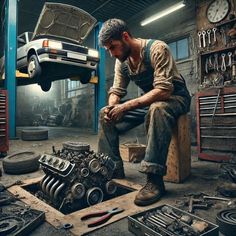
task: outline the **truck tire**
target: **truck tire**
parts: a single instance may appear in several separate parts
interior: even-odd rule
[[[22,174],[29,173],[35,171],[39,169],[39,164],[38,159],[40,158],[40,154],[37,153],[33,151],[21,151],[23,152],[18,152],[11,155],[9,155],[3,159],[2,164],[4,172],[8,174]]]
[[[27,130],[22,130],[21,133],[21,139],[25,141],[36,141],[47,140],[48,138],[48,130],[44,129],[31,129]]]

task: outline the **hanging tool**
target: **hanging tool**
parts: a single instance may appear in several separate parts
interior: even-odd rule
[[[213,28],[212,30],[213,32],[213,37],[215,43],[217,41],[216,36],[216,34],[217,28]]]
[[[207,30],[208,42],[208,46],[211,45],[211,29],[209,29]]]
[[[231,67],[232,65],[232,52],[229,52],[227,53],[228,57],[228,65],[227,66]]]
[[[221,56],[222,60],[221,58],[221,71],[226,71],[226,65],[225,58],[226,54],[224,53],[222,53]]]
[[[201,38],[202,32],[200,31],[198,32],[199,44],[199,48],[203,47],[202,46]]]
[[[100,211],[87,214],[82,217],[81,218],[82,221],[85,220],[95,217],[97,217],[101,216],[101,217],[94,221],[88,224],[88,227],[93,227],[98,226],[106,222],[114,215],[120,213],[124,211],[124,209],[120,209],[116,207],[111,210],[104,211]]]
[[[203,30],[202,32],[203,40],[203,47],[206,47],[206,31]]]
[[[211,127],[213,125],[214,117],[215,117],[216,109],[217,107],[220,94],[220,90],[221,91],[219,88],[218,92],[215,105],[212,116]]]

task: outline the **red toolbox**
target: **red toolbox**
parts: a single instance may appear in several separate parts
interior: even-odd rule
[[[8,122],[8,100],[7,91],[5,90],[0,90],[0,155],[2,155],[6,153],[8,151],[9,147]]]

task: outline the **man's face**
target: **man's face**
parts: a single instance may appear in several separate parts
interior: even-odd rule
[[[104,45],[105,49],[109,52],[111,56],[117,58],[120,62],[124,62],[129,56],[131,52],[131,49],[127,42],[126,43],[123,39],[121,40],[112,40]]]

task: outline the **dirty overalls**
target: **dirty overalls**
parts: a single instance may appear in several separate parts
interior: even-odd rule
[[[141,109],[136,109],[126,112],[122,119],[115,123],[113,122],[106,122],[104,119],[104,107],[100,112],[100,125],[98,147],[98,152],[103,152],[112,158],[116,163],[117,169],[123,168],[123,162],[120,155],[119,148],[119,134],[135,127],[139,125],[145,121],[145,125],[147,134],[147,145],[144,159],[141,163],[140,172],[147,173],[151,173],[164,176],[166,173],[166,162],[168,153],[168,149],[172,135],[172,130],[176,123],[179,116],[188,112],[189,110],[191,98],[184,82],[173,80],[174,90],[169,99],[165,101],[158,101],[153,103],[149,106]],[[154,40],[149,40],[144,53],[145,71],[136,75],[131,75],[126,64],[122,64],[122,70],[123,76],[128,76],[136,85],[142,89],[145,93],[153,89],[153,76],[154,70],[151,65],[150,58],[150,48]]]

